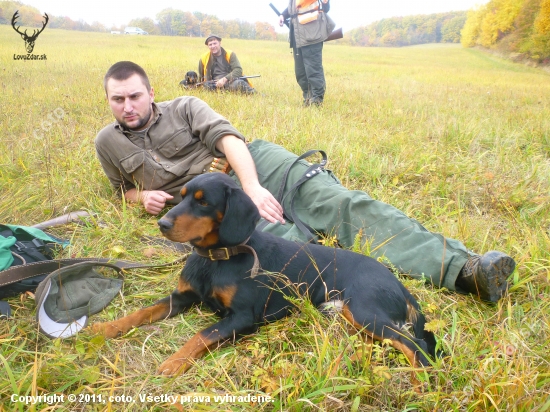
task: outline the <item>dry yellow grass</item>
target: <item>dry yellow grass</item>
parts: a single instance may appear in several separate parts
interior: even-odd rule
[[[37,332],[31,295],[10,299],[15,318],[0,321],[0,361],[6,374],[0,383],[1,410],[28,410],[28,405],[9,401],[12,395],[71,394],[96,395],[96,402],[58,404],[58,410],[177,410],[165,402],[140,401],[139,395],[270,395],[275,402],[254,404],[233,402],[220,405],[199,400],[181,405],[184,410],[397,410],[550,411],[549,305],[550,279],[550,74],[452,45],[433,45],[400,49],[367,49],[327,44],[324,50],[328,90],[324,107],[304,110],[293,76],[293,62],[286,43],[226,39],[223,44],[237,52],[247,74],[262,74],[254,83],[261,95],[248,97],[195,92],[251,139],[261,138],[278,143],[297,153],[316,147],[329,152],[330,166],[348,188],[364,190],[423,222],[430,229],[461,240],[474,251],[505,250],[519,262],[510,295],[494,306],[469,297],[423,287],[418,281],[401,278],[418,299],[450,358],[439,360],[425,377],[425,392],[419,396],[411,390],[408,365],[401,355],[385,346],[363,348],[361,362],[352,362],[353,354],[364,346],[356,336],[349,336],[338,319],[323,319],[304,301],[303,313],[261,329],[259,333],[209,355],[183,377],[168,380],[154,375],[157,366],[198,329],[212,322],[212,315],[198,307],[188,314],[131,332],[129,336],[107,342],[84,333],[63,341],[50,341]],[[187,70],[194,69],[204,46],[201,39],[147,36],[128,37],[45,29],[36,43],[35,53],[48,55],[46,61],[13,61],[13,54],[23,54],[23,43],[9,26],[0,26],[0,131],[0,222],[29,225],[81,207],[99,215],[90,225],[61,227],[54,232],[73,241],[66,256],[110,256],[149,262],[138,239],[143,234],[157,235],[156,220],[114,196],[94,154],[93,140],[97,132],[112,119],[101,85],[104,72],[117,60],[133,60],[147,69],[159,102],[182,94],[178,84]],[[114,319],[170,293],[179,269],[128,273],[122,295],[94,319]],[[131,396],[136,402],[97,403],[98,396]],[[160,249],[153,259],[166,262],[176,256]]]

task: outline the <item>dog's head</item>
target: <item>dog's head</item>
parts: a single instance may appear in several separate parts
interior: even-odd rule
[[[185,75],[184,79],[179,84],[185,88],[195,88],[197,83],[198,83],[198,75],[196,72],[192,71],[188,71]]]
[[[181,202],[169,211],[158,223],[160,229],[164,236],[173,241],[180,242],[189,242],[193,245],[202,248],[222,247],[233,246],[243,243],[253,232],[257,223],[260,218],[259,211],[248,195],[228,176],[222,173],[207,173],[196,177],[182,188],[181,193],[182,198]]]

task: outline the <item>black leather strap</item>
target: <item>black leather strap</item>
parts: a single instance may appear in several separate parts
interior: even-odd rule
[[[313,149],[306,152],[300,156],[295,159],[287,168],[284,173],[279,190],[276,197],[277,201],[280,202],[282,201],[284,190],[291,168],[299,161],[309,157],[318,152],[322,155],[322,161],[315,165],[325,168],[327,161],[327,156],[325,152],[317,149]],[[309,172],[305,171],[304,176]]]
[[[315,239],[315,235],[313,235],[314,229],[302,222],[297,215],[294,206],[294,200],[297,192],[301,185],[310,179],[322,173],[327,163],[327,155],[323,150],[311,149],[294,160],[286,169],[276,198],[283,208],[285,199],[290,195],[290,205],[289,210],[284,210],[285,217],[294,223],[306,237],[310,241]],[[283,196],[289,174],[292,167],[299,161],[317,153],[321,153],[322,158],[321,162],[310,165],[301,178],[296,181],[284,196]]]
[[[30,263],[25,265],[13,266],[0,272],[0,287],[36,276],[52,272],[62,267],[69,266],[76,263],[85,262],[110,263],[124,270],[140,268],[155,268],[164,267],[183,262],[187,259],[188,255],[186,255],[172,262],[163,264],[142,264],[129,261],[100,258],[77,258],[50,260]]]
[[[111,263],[123,269],[148,268],[155,268],[168,266],[185,261],[187,257],[187,255],[172,262],[164,264],[142,264],[129,261],[103,258],[77,258],[50,260],[28,263],[28,264],[13,266],[0,272],[0,287],[46,273],[50,273],[59,268],[81,262]],[[192,247],[188,244],[173,242],[163,238],[157,238],[149,236],[145,236],[141,238],[142,242],[169,247],[181,252],[188,253],[192,252]]]
[[[255,250],[251,247],[245,244],[242,244],[237,246],[212,249],[195,248],[195,252],[200,256],[209,259],[213,261],[222,260],[230,260],[230,257],[235,256],[242,253],[252,254],[254,258],[254,262],[253,266],[251,270],[251,278],[253,278],[258,274],[259,268],[259,261]]]

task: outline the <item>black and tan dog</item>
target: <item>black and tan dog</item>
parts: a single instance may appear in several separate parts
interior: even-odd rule
[[[198,74],[194,71],[188,71],[185,75],[184,79],[179,83],[183,88],[188,89],[192,89],[197,87],[198,81]]]
[[[300,294],[308,297],[315,306],[321,307],[328,302],[338,302],[344,317],[354,326],[376,340],[388,339],[393,347],[403,352],[413,366],[429,366],[427,355],[434,356],[436,343],[433,334],[424,330],[425,320],[415,299],[388,269],[376,260],[350,251],[325,247],[319,245],[294,243],[254,229],[260,214],[252,201],[229,176],[221,173],[210,173],[196,177],[181,189],[182,201],[158,221],[159,228],[168,239],[179,242],[190,242],[195,248],[180,276],[177,288],[171,295],[148,307],[115,321],[92,325],[93,330],[109,337],[115,337],[141,325],[174,316],[196,304],[203,302],[221,317],[220,321],[193,336],[184,346],[160,365],[158,372],[167,376],[184,372],[211,347],[253,333],[260,325],[286,317],[294,308],[284,296]],[[414,337],[405,330],[406,325],[412,326]],[[261,270],[257,270],[258,260]]]

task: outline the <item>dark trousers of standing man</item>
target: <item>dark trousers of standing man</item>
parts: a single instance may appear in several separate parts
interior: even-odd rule
[[[322,104],[324,97],[326,85],[322,61],[322,57],[323,41],[315,44],[293,49],[295,65],[295,71],[296,79],[303,92],[304,104],[308,106],[311,105],[318,105]]]

